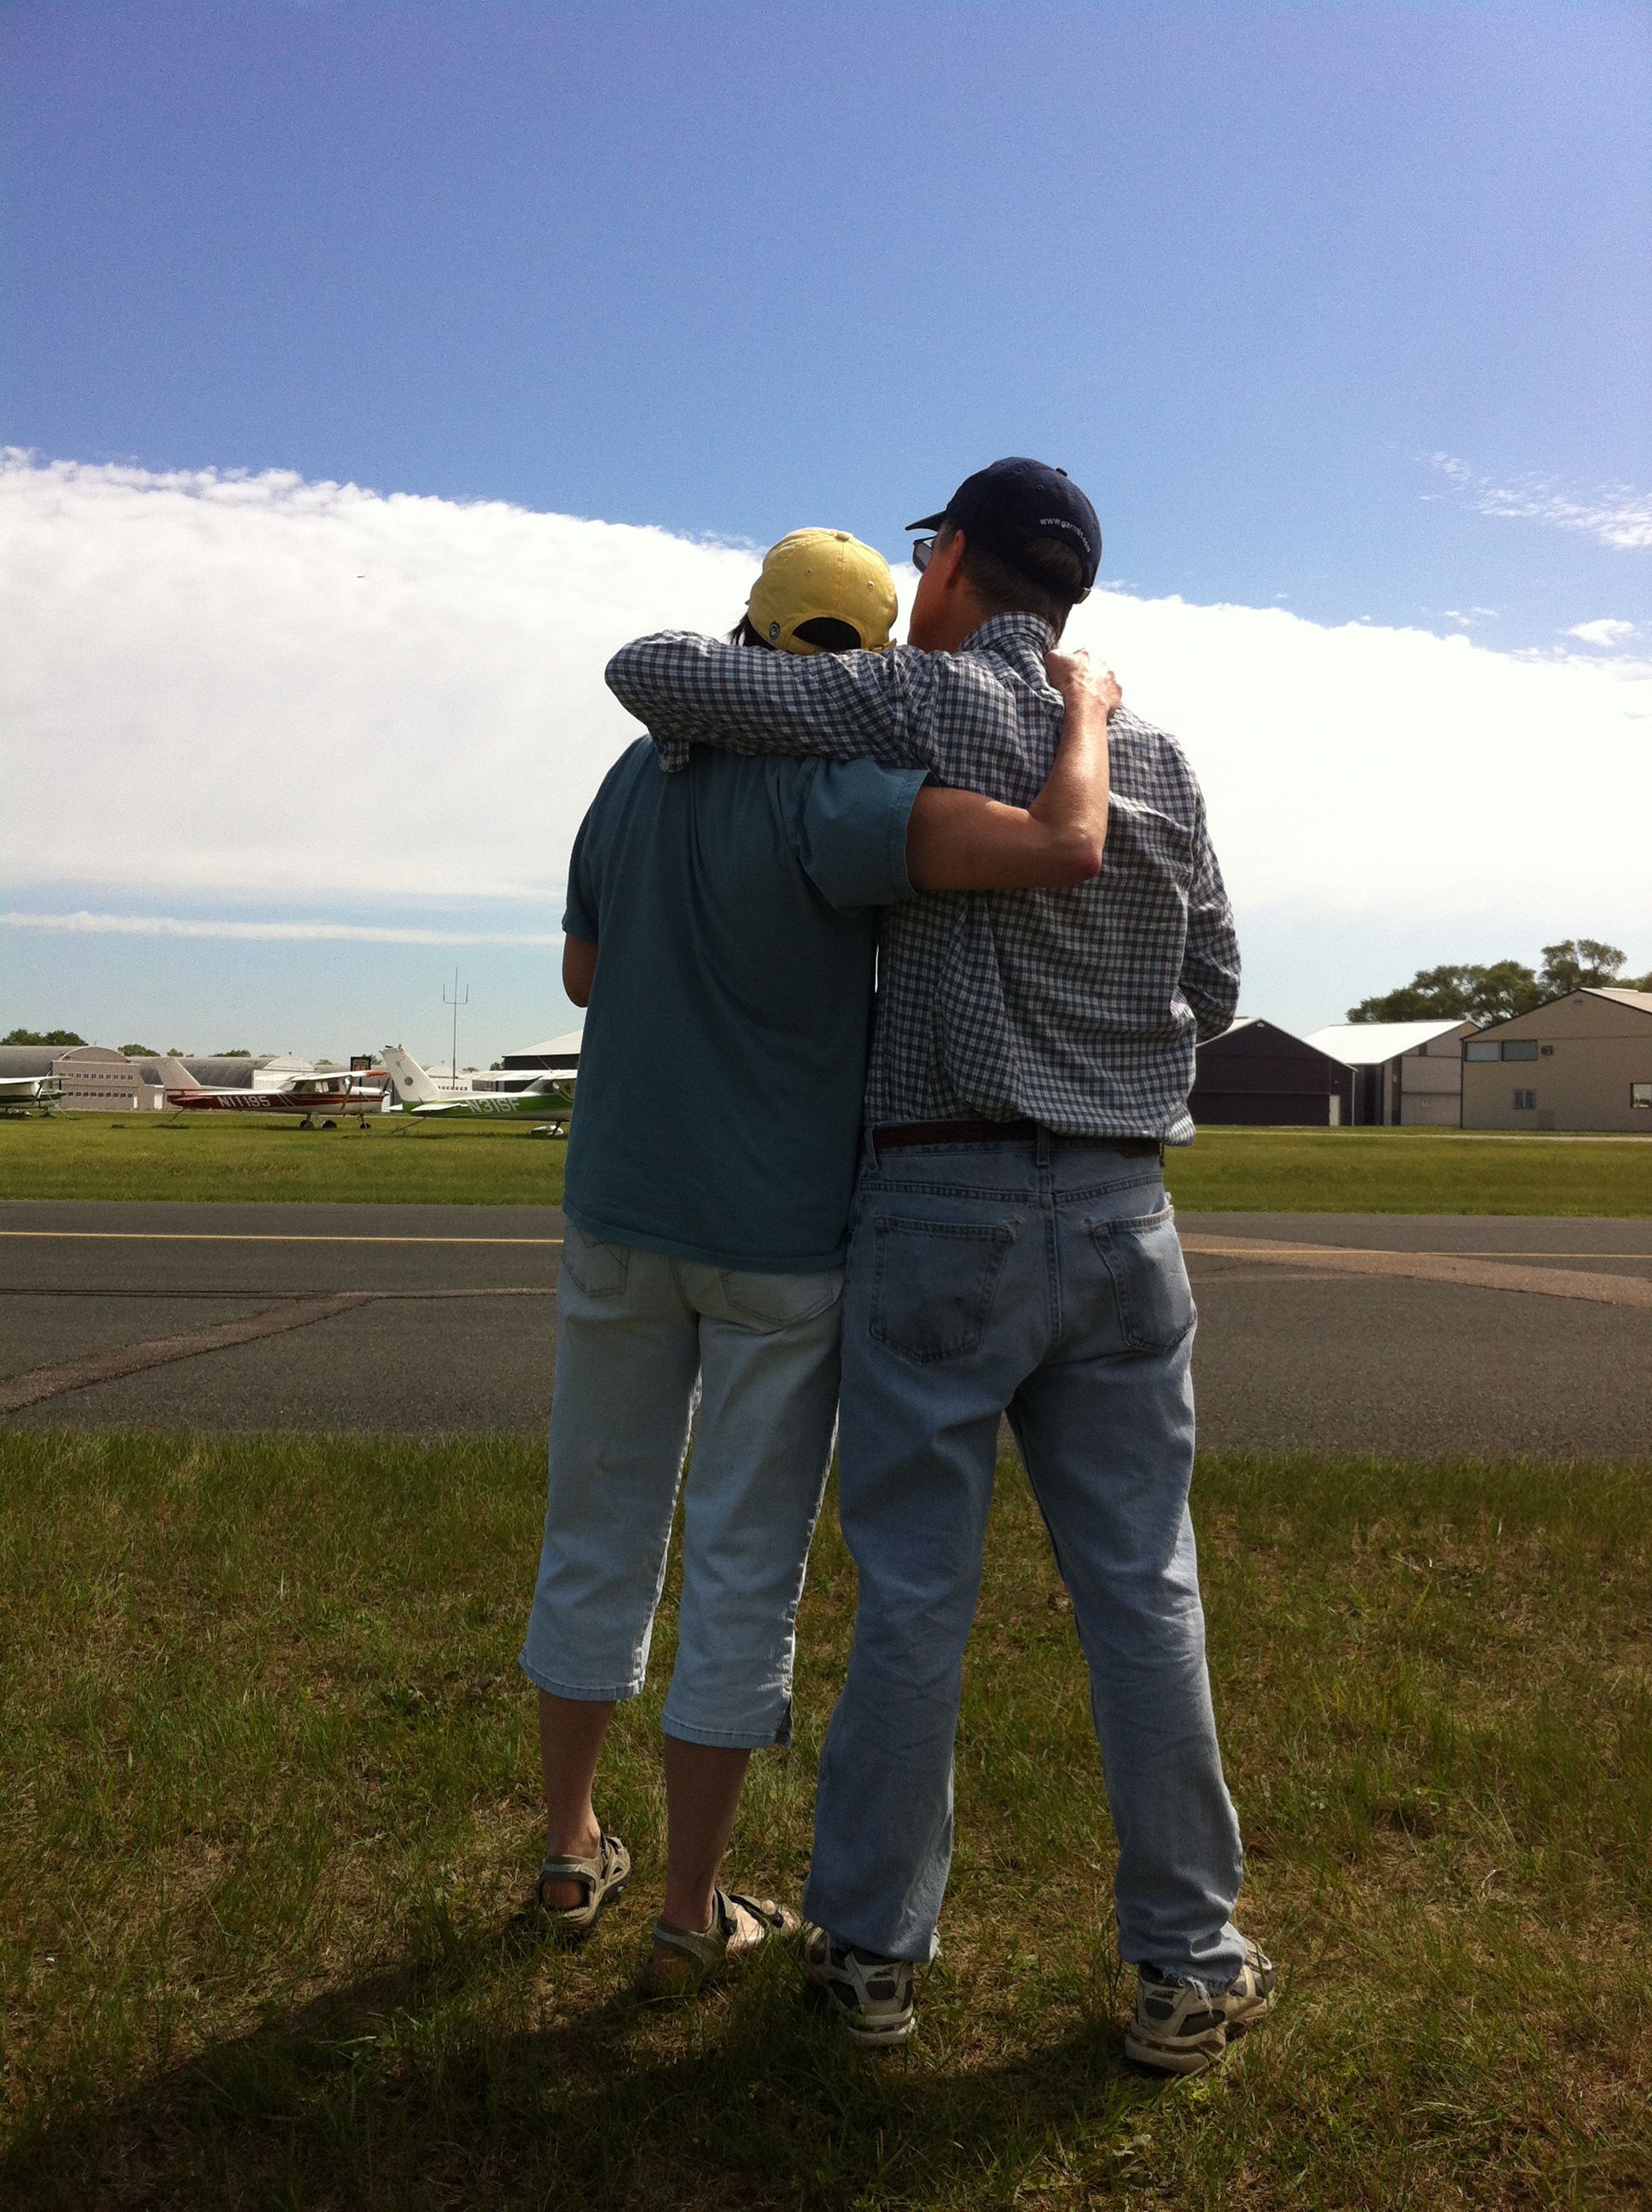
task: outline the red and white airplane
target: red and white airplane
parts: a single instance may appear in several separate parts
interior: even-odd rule
[[[159,1067],[168,1107],[181,1110],[219,1110],[268,1115],[301,1115],[302,1126],[334,1126],[337,1115],[353,1113],[360,1118],[380,1108],[388,1078],[382,1069],[295,1072],[281,1074],[273,1085],[220,1087],[202,1085],[177,1059],[162,1058]]]

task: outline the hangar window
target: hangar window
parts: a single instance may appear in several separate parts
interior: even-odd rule
[[[1500,1056],[1500,1047],[1496,1040],[1484,1041],[1470,1040],[1465,1045],[1465,1057],[1471,1061],[1497,1060]]]
[[[1514,1092],[1514,1111],[1535,1111],[1535,1091],[1532,1089],[1516,1089]]]
[[[1537,1041],[1534,1040],[1510,1040],[1504,1042],[1502,1048],[1504,1061],[1521,1061],[1535,1060],[1539,1055]]]
[[[1631,1085],[1631,1103],[1632,1109],[1652,1110],[1652,1082],[1635,1082]]]

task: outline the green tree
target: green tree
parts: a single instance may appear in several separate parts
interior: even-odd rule
[[[1561,997],[1582,988],[1618,987],[1626,956],[1623,950],[1598,940],[1579,938],[1542,948],[1544,965],[1539,975],[1546,1000]]]
[[[46,1032],[37,1032],[17,1027],[0,1042],[5,1045],[28,1046],[54,1046],[70,1047],[85,1045],[88,1041],[72,1030],[60,1030]]]
[[[1446,964],[1416,973],[1411,985],[1365,1000],[1347,1011],[1350,1023],[1394,1022],[1436,1018],[1471,1019],[1482,1025],[1514,1018],[1584,988],[1612,987],[1652,989],[1652,975],[1637,981],[1621,975],[1626,956],[1621,949],[1596,939],[1580,938],[1543,947],[1543,966],[1539,971],[1512,959],[1485,965]]]
[[[155,1057],[156,1049],[145,1044],[137,1043],[127,1043],[119,1048],[124,1055],[141,1057]]]
[[[1476,981],[1466,1018],[1471,1018],[1483,1025],[1527,1012],[1543,1002],[1546,994],[1530,967],[1512,960],[1505,960],[1473,970]]]
[[[1545,997],[1534,970],[1513,960],[1488,965],[1447,964],[1417,972],[1411,985],[1364,1000],[1347,1012],[1351,1024],[1455,1018],[1485,1024],[1528,1011]]]

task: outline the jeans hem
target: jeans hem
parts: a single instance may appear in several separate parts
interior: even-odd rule
[[[645,1685],[641,1678],[635,1678],[622,1685],[569,1684],[553,1678],[535,1668],[525,1653],[519,1656],[519,1667],[530,1681],[545,1693],[575,1702],[625,1702],[637,1698]]]
[[[775,1747],[778,1731],[783,1724],[783,1715],[761,1730],[753,1729],[734,1729],[709,1728],[681,1720],[668,1711],[661,1717],[661,1733],[675,1740],[707,1747],[756,1751]]]

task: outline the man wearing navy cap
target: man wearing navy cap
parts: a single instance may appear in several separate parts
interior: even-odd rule
[[[965,1646],[976,1601],[1000,1417],[1007,1411],[1074,1606],[1120,1850],[1115,1890],[1121,1956],[1139,1969],[1128,2054],[1165,2072],[1200,2073],[1272,2004],[1273,1968],[1233,1923],[1242,1849],[1214,1730],[1191,1518],[1193,1298],[1163,1181],[1163,1146],[1190,1142],[1194,1043],[1226,1029],[1238,1000],[1238,948],[1196,778],[1173,738],[1121,708],[1110,723],[1111,800],[1102,872],[1077,889],[927,894],[884,912],[863,1158],[845,1286],[839,1515],[860,1577],[854,1651],[823,1754],[807,1912],[809,1968],[863,2044],[897,2044],[913,2032],[912,1966],[933,1958],[953,1840],[952,1758]],[[968,477],[912,549],[920,579],[905,647],[795,660],[674,632],[634,642],[610,664],[610,687],[648,727],[667,771],[685,766],[691,744],[926,765],[940,781],[1024,807],[1048,775],[1062,719],[1042,659],[1096,577],[1102,537],[1091,502],[1059,469],[1010,458]]]

